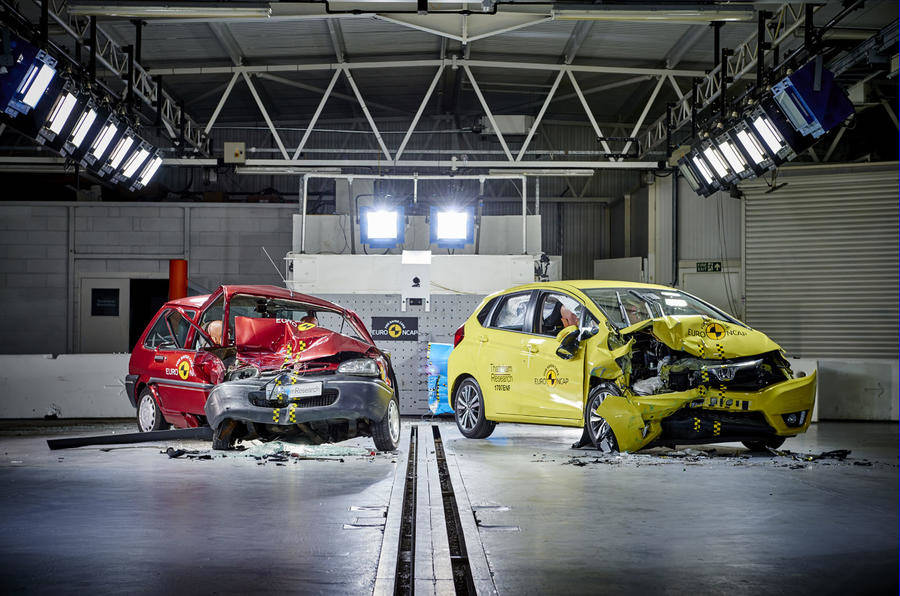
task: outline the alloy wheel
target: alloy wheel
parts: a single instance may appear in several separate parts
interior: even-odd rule
[[[459,423],[462,428],[467,431],[471,431],[477,425],[480,414],[480,401],[476,390],[471,384],[467,384],[461,390],[458,397],[456,407],[456,412]]]

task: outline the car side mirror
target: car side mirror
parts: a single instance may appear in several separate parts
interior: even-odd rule
[[[565,360],[569,360],[574,358],[579,346],[581,333],[577,327],[573,325],[565,328],[556,336],[560,344],[556,351],[557,356]]]

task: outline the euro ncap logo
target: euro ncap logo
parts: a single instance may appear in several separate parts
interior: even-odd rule
[[[403,331],[403,327],[398,323],[392,323],[388,328],[388,333],[392,338],[396,338],[400,337]]]
[[[548,385],[552,387],[556,385],[559,379],[558,371],[554,368],[548,368],[545,373],[545,377]]]
[[[725,335],[726,331],[724,327],[720,323],[712,322],[707,324],[705,328],[705,332],[707,336],[712,339],[720,339]]]
[[[191,371],[191,362],[189,356],[184,356],[180,358],[176,366],[178,375],[182,380],[186,380],[189,376]]]

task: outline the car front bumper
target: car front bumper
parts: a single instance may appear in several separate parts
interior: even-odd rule
[[[380,421],[385,415],[388,405],[394,394],[394,390],[380,379],[347,375],[307,376],[308,382],[322,382],[322,396],[302,398],[275,405],[255,405],[251,399],[251,393],[259,394],[265,386],[256,379],[232,381],[219,384],[212,389],[205,405],[205,411],[209,425],[216,430],[225,419],[272,425],[287,426],[307,422],[325,420],[346,420],[367,419],[374,422]]]

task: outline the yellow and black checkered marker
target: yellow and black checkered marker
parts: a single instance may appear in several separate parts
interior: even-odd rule
[[[705,345],[701,339],[699,349],[699,356],[701,359],[705,358]]]
[[[713,425],[713,435],[715,436],[719,436],[721,432],[722,424],[720,421],[715,421]]]
[[[718,359],[723,360],[724,358],[724,354],[725,350],[723,346],[722,345],[717,343],[715,347],[716,355]]]
[[[296,424],[297,422],[295,416],[295,410],[297,406],[295,406],[297,405],[292,403],[289,408],[288,411],[288,422]]]
[[[693,417],[693,431],[699,433],[701,429],[701,423],[700,419],[695,417],[694,419]]]
[[[300,323],[297,327],[298,331],[305,331],[313,328],[316,327],[316,324],[308,322],[304,322],[306,323]]]
[[[279,422],[280,414],[280,409],[277,408],[273,410],[273,422],[277,423]]]

